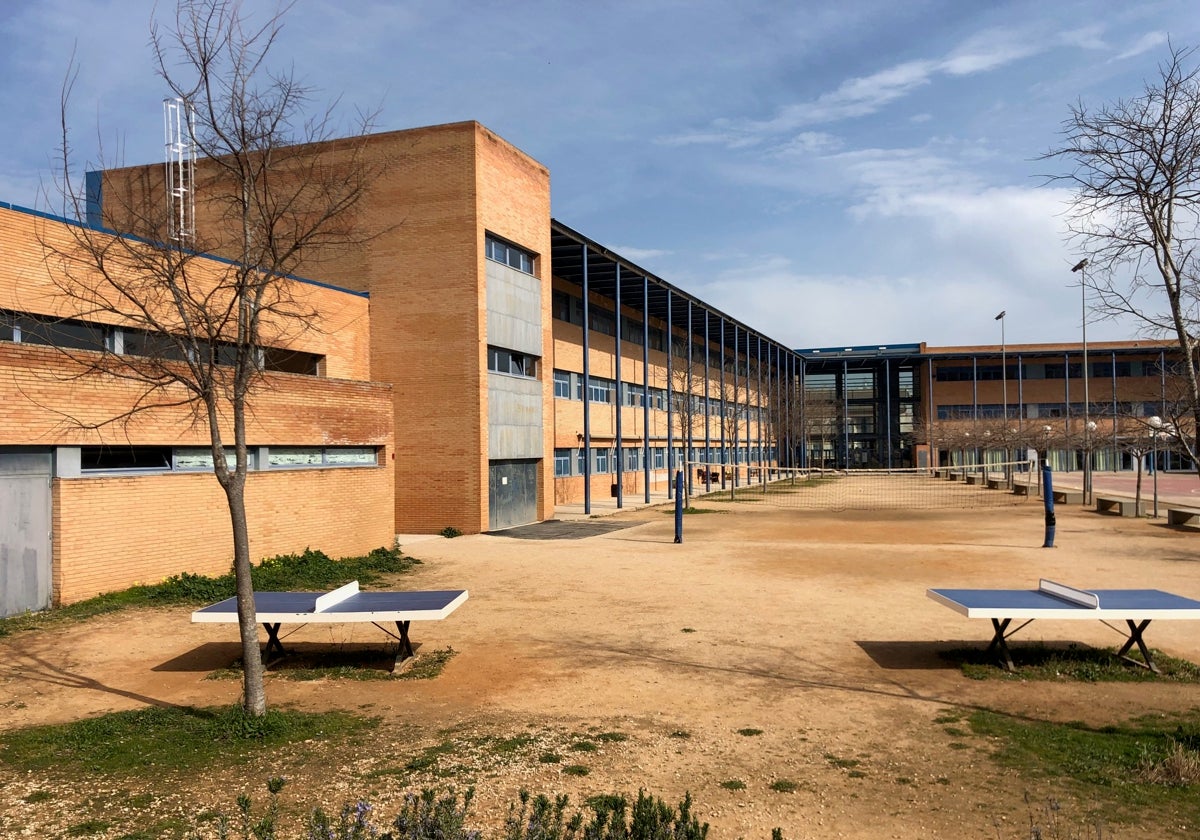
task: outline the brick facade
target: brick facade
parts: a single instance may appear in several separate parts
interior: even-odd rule
[[[300,329],[279,330],[274,346],[320,355],[322,376],[264,372],[249,400],[247,442],[250,447],[373,447],[378,452],[379,466],[251,470],[246,491],[252,560],[315,547],[337,557],[392,545],[394,423],[391,385],[369,381],[370,306],[367,297],[317,284],[293,281],[286,286],[300,310],[311,313]],[[232,561],[232,536],[224,494],[211,472],[170,472],[146,474],[91,474],[53,478],[51,494],[53,602],[67,603],[139,582],[154,582],[178,572],[224,573]],[[145,394],[141,385],[87,368],[103,357],[98,351],[66,351],[41,344],[0,340],[0,452],[62,452],[61,447],[208,447],[208,423],[179,402],[185,392],[174,387],[153,398],[157,407],[113,423]],[[123,326],[118,316],[95,317],[56,293],[63,262],[54,256],[69,252],[76,227],[45,216],[0,206],[0,237],[6,258],[0,262],[0,310]],[[232,444],[232,431],[226,426],[225,443]]]

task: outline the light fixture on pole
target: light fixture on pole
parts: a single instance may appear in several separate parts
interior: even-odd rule
[[[1086,267],[1089,259],[1085,258],[1072,267],[1071,272],[1080,274],[1081,302],[1082,375],[1084,408],[1083,413],[1084,467],[1083,487],[1084,495],[1084,504],[1091,504],[1091,461],[1089,411],[1089,387],[1088,352],[1086,330]]]
[[[1006,311],[1002,310],[994,319],[1001,323],[1002,376],[1002,396],[1003,402],[1002,415],[1004,426],[1003,428],[1007,428],[1008,419],[1007,412],[1007,376],[1005,330],[1005,321]],[[1004,450],[1003,461],[1007,464],[1009,456],[1007,435],[1004,442]],[[1007,465],[1005,469],[1007,474]]]
[[[1163,422],[1161,418],[1157,416],[1153,416],[1148,419],[1148,423],[1151,428],[1152,450],[1151,466],[1153,481],[1153,517],[1158,519],[1158,483],[1157,479],[1158,471],[1158,465],[1157,461],[1158,451],[1158,442],[1160,431],[1163,427]]]

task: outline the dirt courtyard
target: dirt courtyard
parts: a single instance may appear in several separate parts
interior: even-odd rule
[[[419,653],[452,647],[457,656],[431,681],[268,681],[268,702],[308,709],[339,708],[383,718],[367,743],[329,756],[296,750],[266,763],[132,789],[124,781],[75,778],[60,794],[81,810],[116,797],[147,793],[156,813],[192,814],[213,807],[229,811],[242,792],[263,800],[267,775],[286,775],[285,804],[332,808],[367,795],[385,820],[403,791],[428,784],[477,787],[474,825],[493,826],[519,790],[569,793],[574,804],[595,793],[635,793],[640,787],[674,804],[688,791],[712,838],[769,838],[771,827],[782,826],[785,838],[1027,838],[1031,806],[1058,797],[1069,820],[1087,809],[1049,779],[1025,779],[993,762],[986,740],[946,726],[947,715],[984,707],[1057,721],[1120,722],[1139,714],[1188,710],[1197,705],[1195,685],[972,681],[940,659],[938,650],[988,642],[989,622],[970,621],[926,598],[927,587],[1034,588],[1042,576],[1090,588],[1158,588],[1200,598],[1196,559],[1200,535],[1147,520],[1122,519],[1059,505],[1055,549],[1043,549],[1043,511],[1035,498],[1017,506],[966,511],[817,513],[750,505],[703,504],[725,512],[687,516],[683,545],[673,544],[673,518],[656,508],[617,515],[631,526],[582,539],[529,540],[494,535],[426,539],[402,547],[424,563],[392,584],[408,589],[469,589],[469,601],[445,621],[412,624]],[[187,609],[130,612],[58,629],[18,634],[0,640],[0,727],[71,720],[150,704],[219,705],[238,701],[240,683],[205,678],[237,654],[235,626],[190,624]],[[520,737],[562,754],[562,762],[460,758],[457,771],[426,777],[391,772],[435,745]],[[62,822],[23,801],[52,782],[16,775],[0,764],[0,835],[20,827],[46,837]],[[1043,621],[1026,628],[1013,641],[1071,641],[1111,647],[1122,639],[1099,622]],[[1146,642],[1168,654],[1200,662],[1200,640],[1193,622],[1151,624]],[[374,642],[380,634],[370,625],[309,625],[284,642]],[[1118,825],[1108,837],[1194,837],[1196,827],[1166,825],[1149,813],[1140,825]],[[590,738],[596,750],[574,753],[571,745]],[[567,764],[586,765],[587,775],[567,775]],[[780,779],[796,783],[790,792],[771,788]]]

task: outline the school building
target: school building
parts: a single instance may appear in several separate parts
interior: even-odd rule
[[[373,183],[352,218],[358,241],[353,248],[312,247],[293,281],[321,321],[267,352],[270,387],[255,398],[249,514],[254,559],[313,546],[336,556],[390,544],[396,533],[484,532],[550,519],[560,505],[662,498],[675,471],[684,467],[691,491],[717,480],[758,481],[775,466],[913,466],[963,457],[963,422],[978,433],[998,409],[1024,432],[1052,422],[1070,426],[1078,410],[1076,348],[1062,344],[1002,348],[848,348],[796,350],[693,296],[551,216],[548,169],[477,122],[461,122],[300,147],[298,155],[370,167]],[[23,512],[0,523],[4,590],[0,614],[71,601],[182,571],[225,571],[231,558],[224,502],[205,455],[207,429],[166,408],[120,429],[87,425],[119,412],[131,395],[118,381],[72,382],[63,353],[135,352],[140,337],[124,335],[121,323],[93,323],[63,308],[42,243],[76,225],[140,235],[132,208],[161,204],[167,191],[162,163],[89,174],[89,217],[79,223],[0,205],[0,380],[11,395],[0,407],[0,509]],[[1147,403],[1154,361],[1169,351],[1133,344],[1108,347],[1090,360],[1091,402]],[[230,189],[212,163],[199,160],[193,185],[196,229],[221,227],[219,200]],[[237,255],[213,247],[214,264]]]
[[[1034,450],[1057,470],[1082,470],[1086,458],[1094,470],[1130,469],[1139,452],[1154,450],[1162,469],[1188,469],[1191,465],[1171,442],[1169,428],[1185,412],[1176,367],[1178,349],[1167,341],[1136,340],[1124,342],[1063,343],[935,347],[919,344],[802,349],[804,429],[799,436],[806,443],[802,461],[813,466],[850,467],[944,466],[962,462],[1017,460]]]

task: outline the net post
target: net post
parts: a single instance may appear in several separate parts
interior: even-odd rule
[[[1048,458],[1042,462],[1042,483],[1045,514],[1045,536],[1043,548],[1054,548],[1054,542],[1056,522],[1055,518],[1052,485],[1052,472]]]
[[[674,544],[681,544],[683,541],[683,505],[684,495],[683,491],[684,481],[683,471],[677,471],[675,477],[675,523]]]

